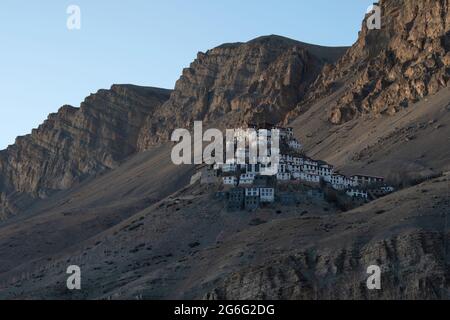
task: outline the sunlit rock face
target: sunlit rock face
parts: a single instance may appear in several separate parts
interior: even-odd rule
[[[273,123],[278,123],[302,100],[309,86],[319,74],[325,64],[335,62],[348,48],[330,48],[310,45],[278,36],[266,36],[244,43],[225,44],[204,53],[199,53],[197,59],[185,70],[176,84],[175,89],[170,99],[154,116],[150,117],[139,142],[140,149],[144,149],[153,144],[167,140],[173,128],[185,128],[192,125],[193,120],[201,120],[219,127],[234,127],[249,122],[267,121]]]
[[[109,90],[102,90],[90,96],[82,103],[80,108],[69,106],[62,106],[57,113],[51,114],[43,124],[29,135],[17,138],[15,144],[0,152],[0,212],[3,217],[16,213],[34,198],[45,198],[55,191],[67,189],[87,177],[98,174],[108,169],[115,168],[122,160],[137,151],[137,141],[144,119],[169,98],[170,92],[166,90],[125,85],[115,85]]]

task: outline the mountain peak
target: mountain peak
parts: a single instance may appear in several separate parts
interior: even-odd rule
[[[325,64],[334,62],[342,56],[348,48],[330,48],[310,45],[280,36],[273,35],[256,38],[245,43],[228,43],[199,54],[189,67],[184,70],[170,98],[151,120],[146,129],[147,135],[142,138],[139,145],[141,150],[168,139],[172,129],[189,126],[193,121],[200,120],[219,127],[236,127],[248,122],[269,120],[273,122],[281,122],[286,114],[301,101],[308,87],[318,75]]]
[[[333,123],[342,123],[361,113],[392,114],[409,105],[429,95],[433,95],[449,84],[449,73],[450,62],[449,47],[450,15],[447,1],[423,0],[400,0],[396,1],[381,1],[380,5],[382,13],[382,30],[369,30],[364,22],[357,42],[343,57],[332,72],[323,76],[327,88],[334,82],[345,76],[352,75],[354,80],[346,94],[339,100],[331,112],[330,119]]]
[[[26,195],[26,199],[35,198],[44,198],[59,190],[67,189],[85,178],[115,167],[128,156],[136,152],[141,128],[147,117],[151,116],[155,109],[168,99],[171,91],[163,89],[143,87],[131,85],[113,85],[110,90],[100,90],[86,98],[79,108],[67,105],[61,107],[57,113],[50,114],[47,120],[30,134],[16,139],[16,143],[0,153],[0,218],[14,214],[20,209],[20,204],[16,201],[23,202],[23,197],[17,197],[17,193]]]

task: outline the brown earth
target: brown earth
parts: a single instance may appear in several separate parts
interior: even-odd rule
[[[254,213],[241,212],[229,214],[224,208],[224,202],[214,199],[210,189],[195,187],[185,188],[169,197],[140,211],[103,232],[89,237],[87,228],[80,228],[81,218],[73,219],[74,225],[66,225],[63,238],[59,230],[52,231],[44,238],[50,242],[56,236],[59,242],[70,241],[73,245],[42,253],[34,252],[40,249],[38,237],[43,220],[37,218],[25,219],[20,224],[24,239],[18,239],[18,224],[1,227],[0,251],[10,253],[1,257],[12,265],[0,274],[0,298],[65,299],[180,299],[423,299],[449,299],[449,232],[448,217],[450,182],[447,175],[394,194],[353,211],[342,213],[325,203],[305,203],[296,208],[282,208],[264,209]],[[82,267],[83,291],[72,293],[65,288],[65,270],[71,263]],[[374,264],[383,266],[383,290],[375,293],[368,291],[365,285],[367,267]],[[14,257],[8,246],[35,259]],[[79,242],[73,242],[72,229],[86,237],[78,237]],[[72,214],[91,216],[90,211]],[[98,213],[110,211],[98,207]]]

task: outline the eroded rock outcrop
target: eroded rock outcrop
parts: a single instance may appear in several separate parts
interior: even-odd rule
[[[332,92],[341,85],[345,85],[345,92],[339,100],[331,107],[329,119],[333,124],[339,124],[350,120],[361,113],[380,114],[392,114],[427,96],[435,93],[444,87],[448,86],[450,77],[450,39],[449,35],[450,27],[449,0],[387,0],[380,1],[382,30],[369,30],[364,20],[362,30],[356,43],[342,58],[336,65],[325,68],[320,76],[311,88],[307,100],[310,103]],[[304,106],[299,106],[296,111],[290,115],[291,119],[300,113]]]
[[[127,85],[115,85],[109,90],[102,90],[90,96],[82,103],[80,108],[69,106],[63,106],[56,114],[51,114],[43,124],[29,135],[17,138],[15,144],[0,152],[0,216],[5,217],[19,211],[31,202],[33,198],[44,198],[50,195],[55,191],[67,189],[85,178],[115,167],[125,158],[136,152],[139,133],[146,117],[167,100],[170,94],[168,90]]]
[[[329,48],[310,45],[277,36],[268,36],[255,39],[247,43],[224,44],[205,53],[199,53],[197,59],[185,70],[177,83],[171,98],[158,112],[148,119],[147,124],[143,130],[139,142],[140,149],[145,149],[152,144],[168,140],[173,128],[189,128],[195,120],[201,120],[219,127],[233,127],[252,121],[266,121],[277,123],[302,100],[308,86],[316,79],[324,64],[335,62],[348,48]]]
[[[339,300],[356,299],[360,300],[375,299],[448,299],[449,271],[444,252],[450,235],[446,233],[430,232],[410,232],[394,238],[360,247],[356,244],[351,247],[334,250],[323,248],[300,252],[267,263],[263,266],[247,268],[228,277],[220,285],[205,296],[207,300],[245,300],[250,299],[273,300]],[[368,277],[367,267],[372,265],[383,266],[381,281],[382,290],[368,290],[366,285]]]

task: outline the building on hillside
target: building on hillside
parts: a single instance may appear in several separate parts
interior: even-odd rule
[[[223,177],[223,184],[227,186],[237,186],[238,182],[238,179],[234,176],[227,176]]]
[[[319,162],[311,159],[304,159],[304,165],[308,165],[310,166],[317,167],[319,166]]]
[[[245,210],[252,211],[256,211],[260,206],[260,197],[256,196],[248,196],[250,197],[245,197],[244,203],[245,207]]]
[[[393,187],[389,186],[382,186],[378,188],[374,188],[369,190],[369,194],[374,197],[382,197],[394,192],[395,190]]]
[[[284,163],[293,163],[293,161],[294,157],[291,155],[287,155],[285,154],[280,156],[280,160]]]
[[[254,187],[252,188],[246,188],[245,191],[245,195],[246,197],[255,196],[259,197],[260,193],[259,195],[259,188]]]
[[[273,188],[261,188],[259,189],[260,197],[260,202],[263,203],[273,203],[275,200],[275,189]]]
[[[352,179],[346,177],[346,176],[339,174],[333,174],[330,181],[326,181],[330,183],[335,190],[345,190],[349,188],[350,187],[354,186],[354,183]]]
[[[302,174],[301,172],[293,172],[292,175],[292,179],[297,180],[301,180]]]
[[[301,168],[302,171],[306,173],[318,175],[319,169],[318,171],[319,166],[318,166],[317,162],[305,161]]]
[[[254,182],[256,175],[253,173],[246,173],[241,175],[239,181],[239,185],[252,185]]]
[[[284,173],[288,172],[288,165],[286,164],[280,164],[278,167],[278,173]]]
[[[358,198],[367,200],[368,198],[368,192],[364,190],[355,188],[351,188],[353,189],[350,189],[345,193],[349,196],[353,198]]]
[[[294,136],[294,129],[292,127],[288,127],[287,129],[286,127],[286,133],[288,138],[293,138]]]
[[[275,187],[259,187],[253,186],[251,187],[245,188],[244,197],[243,203],[246,210],[253,211],[257,210],[261,204],[273,203],[275,200]]]
[[[383,184],[384,182],[384,178],[382,177],[371,176],[363,175],[355,175],[351,177],[355,185],[362,186],[366,186],[379,184]]]
[[[277,173],[279,169],[279,166],[277,165],[273,165],[272,167],[272,164],[266,165],[261,164],[261,175],[268,176],[276,176]]]
[[[260,172],[261,167],[259,163],[257,164],[247,164],[246,167],[246,173],[251,174],[259,174]]]
[[[304,164],[303,158],[297,157],[293,157],[293,164],[297,166],[301,166],[300,167]]]
[[[288,165],[290,166],[289,168],[292,173],[299,172],[297,173],[301,172],[301,165],[297,165],[293,164],[295,165]]]
[[[326,164],[323,164],[318,167],[318,173],[321,177],[325,178],[327,177],[331,177],[334,173],[334,167],[330,165]],[[329,180],[328,182],[330,182]]]
[[[395,188],[391,186],[382,186],[380,189],[381,191],[387,193],[385,194],[392,193],[395,191]]]
[[[277,175],[277,180],[280,182],[289,182],[291,179],[291,173],[285,172],[281,172],[280,174],[280,171]]]
[[[222,165],[222,172],[227,173],[236,172],[238,168],[238,166],[236,164],[232,163],[227,163]]]
[[[227,205],[227,209],[230,211],[238,211],[242,209],[244,205],[245,196],[243,188],[234,188],[229,191]]]
[[[298,175],[300,176],[299,179],[300,180],[304,182],[307,182],[316,184],[320,183],[320,181],[321,177],[319,175],[315,174],[305,173],[307,172],[302,172]]]
[[[279,130],[280,134],[280,138],[284,140],[290,140],[294,138],[294,133],[293,128],[289,127],[287,128],[276,126],[275,126],[271,129]]]
[[[294,150],[298,150],[302,149],[302,145],[295,139],[293,139],[289,141],[288,144],[289,147]]]

